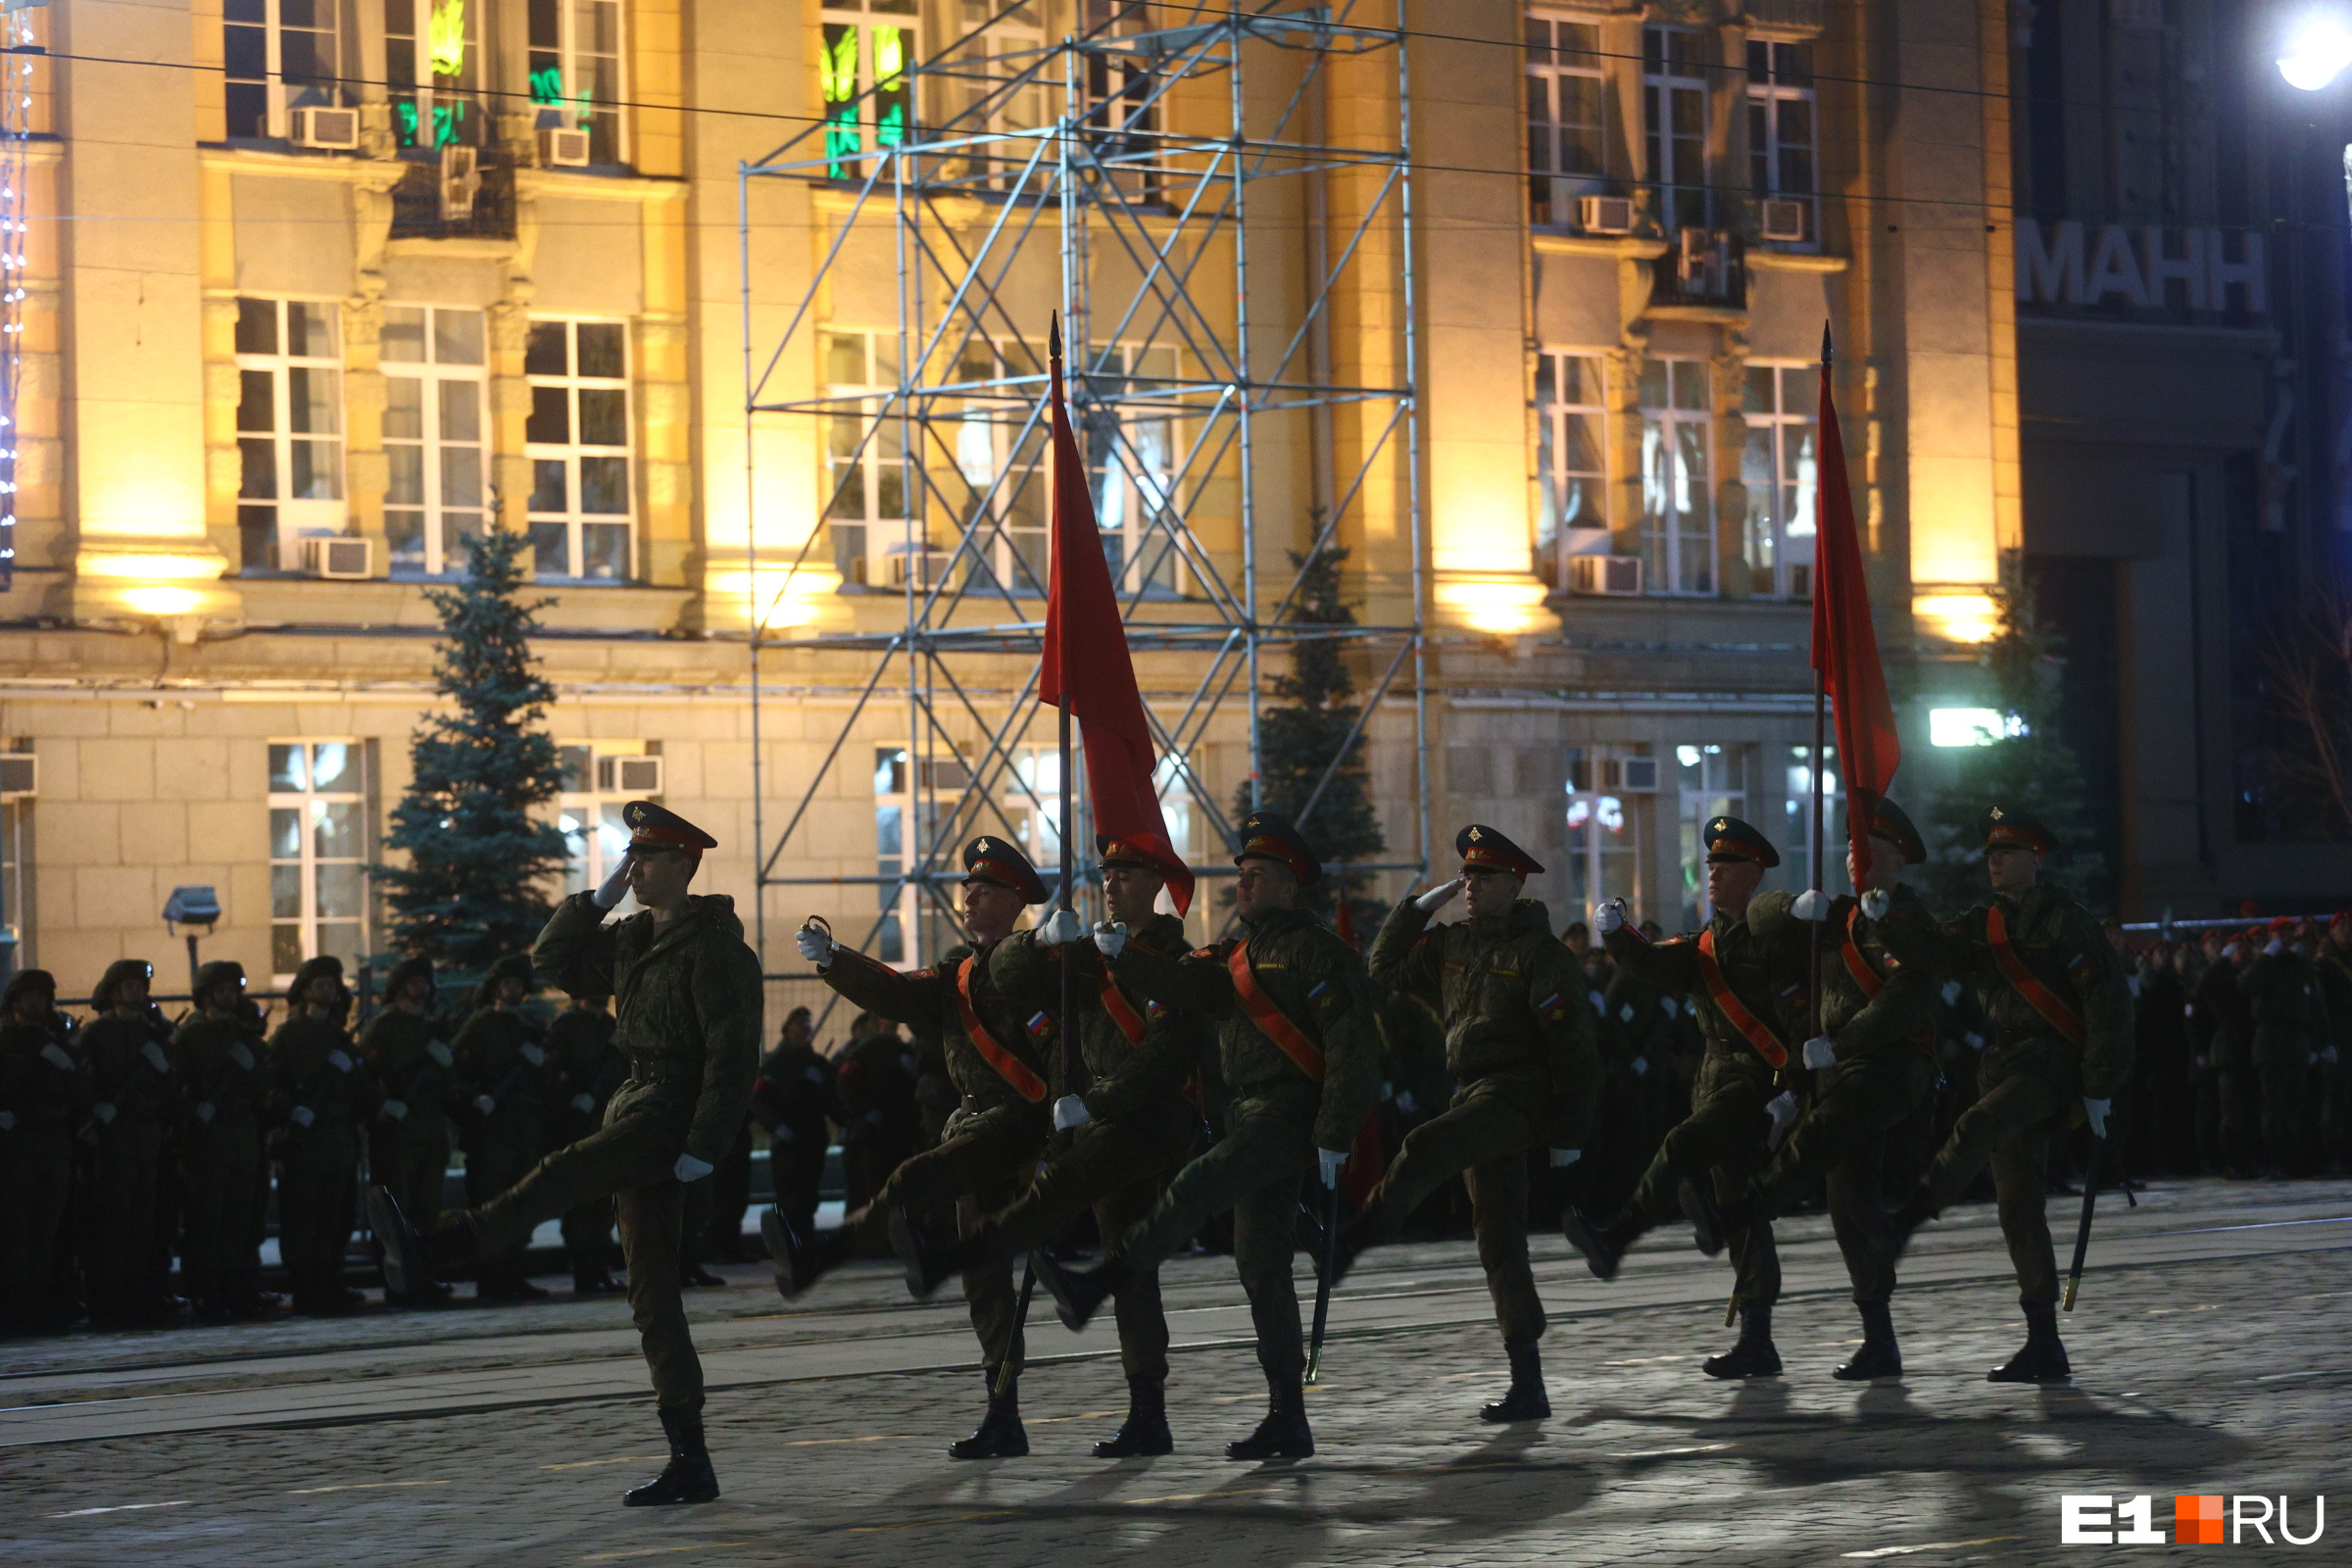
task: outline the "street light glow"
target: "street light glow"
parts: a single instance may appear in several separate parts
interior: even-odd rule
[[[2352,63],[2352,31],[2333,17],[2315,16],[2304,19],[2288,41],[2288,52],[2276,62],[2282,76],[2291,86],[2311,92],[2328,87]]]

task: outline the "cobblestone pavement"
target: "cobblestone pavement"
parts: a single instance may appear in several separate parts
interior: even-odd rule
[[[788,1310],[751,1265],[694,1298],[698,1338],[713,1370],[709,1428],[726,1496],[703,1509],[624,1511],[616,1493],[658,1468],[661,1444],[624,1309],[610,1301],[405,1314],[12,1344],[0,1354],[0,1560],[15,1565],[756,1563],[1043,1563],[1070,1553],[1096,1565],[1620,1563],[1784,1565],[1899,1559],[1933,1565],[2187,1557],[2182,1546],[2058,1549],[2063,1493],[2150,1494],[2169,1536],[2175,1493],[2287,1494],[2301,1533],[2315,1494],[2345,1493],[2343,1438],[2351,1405],[2352,1183],[2195,1184],[2158,1189],[2131,1213],[2104,1198],[2093,1266],[2065,1331],[2078,1372],[2071,1388],[1992,1387],[1982,1372],[2013,1349],[2022,1330],[1990,1209],[1965,1208],[1923,1234],[1895,1304],[1908,1377],[1861,1389],[1828,1378],[1858,1333],[1821,1219],[1785,1224],[1788,1293],[1775,1324],[1788,1375],[1735,1387],[1705,1380],[1695,1362],[1731,1339],[1720,1324],[1729,1271],[1664,1235],[1644,1244],[1613,1285],[1593,1283],[1554,1238],[1538,1241],[1538,1275],[1554,1319],[1544,1346],[1555,1419],[1495,1430],[1474,1414],[1502,1385],[1499,1349],[1467,1243],[1403,1246],[1371,1255],[1341,1293],[1323,1385],[1309,1394],[1319,1455],[1298,1465],[1233,1466],[1219,1450],[1255,1421],[1263,1396],[1227,1258],[1171,1263],[1175,1455],[1104,1464],[1086,1449],[1116,1427],[1124,1399],[1107,1336],[1069,1337],[1040,1308],[1023,1395],[1034,1453],[1025,1460],[956,1465],[941,1449],[974,1421],[982,1398],[959,1299],[912,1304],[885,1265],[861,1265]],[[2333,1520],[2304,1560],[2352,1563],[2352,1520]]]

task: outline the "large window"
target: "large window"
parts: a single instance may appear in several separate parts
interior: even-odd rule
[[[1670,234],[1683,227],[1711,228],[1712,204],[1707,182],[1706,154],[1708,88],[1703,58],[1704,36],[1696,31],[1665,27],[1643,28],[1644,122],[1647,174],[1655,193],[1655,210],[1662,229]]]
[[[904,874],[911,851],[913,785],[906,748],[877,748],[874,755],[875,840],[877,887],[879,922],[873,955],[886,963],[906,963],[910,950],[908,937],[919,914],[920,889],[912,885],[900,886],[892,880]]]
[[[1713,910],[1706,892],[1706,847],[1700,831],[1710,818],[1724,813],[1749,820],[1749,801],[1756,792],[1757,748],[1743,745],[1699,744],[1678,746],[1680,843],[1682,865],[1684,929],[1694,929],[1710,920]]]
[[[355,972],[366,947],[367,864],[369,857],[365,826],[364,747],[357,741],[287,741],[269,744],[269,843],[271,907],[270,957],[272,975],[281,983],[288,981],[305,960],[324,954],[342,958],[348,972]]]
[[[244,569],[300,569],[301,537],[342,533],[346,520],[342,482],[341,375],[336,329],[340,307],[322,302],[239,298],[235,339],[240,394],[237,424],[241,465],[238,516]]]
[[[1164,521],[1175,501],[1174,478],[1178,424],[1158,415],[1158,404],[1128,401],[1117,408],[1088,403],[1080,411],[1097,518],[1114,583],[1124,592],[1147,590],[1174,593],[1179,585],[1179,559]],[[1144,349],[1124,346],[1091,351],[1088,365],[1102,369],[1086,378],[1095,392],[1130,400],[1151,400],[1177,384],[1177,351],[1166,346]]]
[[[1811,887],[1811,796],[1813,769],[1809,746],[1786,747],[1784,865],[1777,884],[1793,890]],[[1824,840],[1829,852],[1823,867],[1823,889],[1834,895],[1852,891],[1845,861],[1847,829],[1838,773],[1835,747],[1824,751]]]
[[[1536,566],[1546,581],[1558,587],[1564,554],[1606,552],[1608,520],[1604,360],[1596,354],[1548,350],[1538,353],[1536,368],[1537,468],[1540,491]]]
[[[282,137],[288,133],[287,111],[299,107],[339,104],[338,32],[336,0],[224,0],[222,15],[227,136],[232,139]]]
[[[1642,481],[1646,590],[1658,594],[1711,595],[1715,553],[1711,499],[1709,364],[1698,359],[1648,359],[1643,362],[1640,398],[1642,422]]]
[[[1642,847],[1648,834],[1649,812],[1656,786],[1656,763],[1646,744],[1570,748],[1565,806],[1569,918],[1590,921],[1599,906],[1613,899],[1625,899],[1630,916],[1637,921],[1644,917],[1642,894]]]
[[[1809,43],[1751,40],[1747,45],[1750,185],[1755,196],[1796,202],[1802,211],[1804,241],[1818,240],[1816,102],[1810,66],[1812,47]]]
[[[834,330],[821,334],[823,390],[837,410],[824,416],[825,452],[820,502],[835,565],[845,585],[888,586],[885,564],[894,550],[904,552],[908,538],[907,471],[904,456],[905,424],[895,417],[877,422],[884,394],[895,391],[900,379],[898,333]]]
[[[630,433],[625,324],[617,322],[544,320],[531,323],[525,356],[533,405],[525,428],[533,486],[527,510],[538,576],[617,582],[632,577]]]
[[[978,522],[976,584],[1002,584],[1017,595],[1044,595],[1048,588],[1050,544],[1047,453],[1051,433],[1033,393],[1026,396],[977,396],[964,399],[956,435],[956,466],[962,493],[955,497],[960,517]],[[1047,373],[1048,356],[1044,343],[1007,339],[1000,343],[973,340],[962,348],[955,377],[958,383],[983,383]]]
[[[648,756],[647,742],[566,743],[558,747],[564,781],[559,803],[559,826],[566,838],[569,855],[564,877],[565,894],[597,889],[625,857],[633,834],[622,818],[627,802],[643,798],[643,793],[622,788],[623,780],[610,759]],[[632,895],[625,895],[618,910],[626,914],[636,909]]]
[[[1538,226],[1564,226],[1576,220],[1575,198],[1600,190],[1604,166],[1604,91],[1597,24],[1548,17],[1539,13],[1525,19],[1531,222]]]
[[[492,109],[480,97],[482,74],[482,0],[384,0],[388,95],[393,110],[395,134],[402,146],[430,149],[455,144],[481,147],[491,139]]]
[[[962,37],[944,66],[944,89],[953,101],[933,106],[951,135],[996,135],[1042,126],[1051,119],[1042,82],[1033,80],[1016,87],[1007,83],[1034,65],[1044,41],[1039,0],[958,0],[955,21]],[[991,151],[977,151],[949,165],[948,177],[983,181],[1004,189],[1016,185],[1040,142],[999,143]],[[1056,160],[1050,140],[1039,155],[1041,170]],[[1026,188],[1036,193],[1043,181],[1033,175]]]
[[[1741,461],[1741,479],[1746,495],[1745,558],[1751,574],[1750,592],[1759,596],[1803,598],[1810,596],[1814,550],[1817,473],[1815,402],[1818,372],[1810,366],[1749,365],[1742,399],[1747,437]]]
[[[528,0],[529,92],[540,128],[579,128],[589,131],[591,163],[603,165],[622,163],[623,90],[622,8],[617,0]]]
[[[872,164],[857,156],[862,152],[904,145],[911,131],[914,110],[907,72],[915,60],[917,0],[846,0],[823,8],[819,69],[830,177],[860,180],[873,174]]]
[[[389,306],[384,309],[380,359],[386,378],[387,404],[383,417],[383,441],[390,467],[384,516],[390,565],[396,573],[439,575],[465,569],[465,541],[482,533],[486,502],[483,405],[485,368],[483,312],[433,307]]]

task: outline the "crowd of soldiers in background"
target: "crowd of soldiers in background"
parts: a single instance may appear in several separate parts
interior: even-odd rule
[[[606,998],[578,998],[549,1018],[535,1008],[529,960],[517,956],[497,961],[458,1006],[445,1007],[429,962],[410,958],[391,969],[374,1014],[352,1033],[353,995],[336,958],[303,964],[275,1025],[235,962],[204,964],[185,1014],[172,1020],[150,999],[151,965],[119,960],[92,991],[85,1019],[59,1007],[55,978],[36,968],[15,974],[0,995],[0,1329],[17,1334],[166,1324],[186,1308],[207,1323],[267,1317],[285,1302],[264,1287],[263,1250],[273,1192],[283,1288],[295,1312],[329,1315],[361,1304],[348,1261],[362,1165],[425,1225],[440,1213],[453,1147],[462,1150],[466,1200],[478,1202],[517,1181],[541,1156],[593,1131],[626,1073]],[[2328,921],[2284,920],[2141,943],[2109,926],[2137,997],[2134,1077],[2117,1105],[2126,1176],[2301,1177],[2352,1170],[2352,910]],[[802,1235],[813,1231],[831,1147],[839,1145],[847,1209],[857,1211],[906,1157],[934,1144],[957,1100],[937,1042],[906,1038],[887,1020],[859,1014],[835,1050],[820,1050],[806,1007],[793,1009],[760,1068],[743,1134],[709,1181],[690,1183],[686,1235],[702,1240],[686,1283],[719,1285],[705,1260],[741,1260],[755,1139],[765,1138],[777,1210]],[[1588,1158],[1570,1171],[1537,1173],[1539,1223],[1570,1197],[1598,1211],[1624,1201],[1668,1131],[1688,1110],[1702,1045],[1690,1004],[1619,970],[1580,921],[1562,935],[1585,968],[1607,1072]],[[1397,992],[1382,1004],[1388,1078],[1377,1127],[1386,1150],[1449,1102],[1443,1028],[1423,998]],[[1985,1039],[1973,996],[1952,985],[1939,1009],[1940,1088],[1888,1143],[1888,1186],[1906,1189],[1976,1096],[1975,1059]],[[577,1297],[618,1292],[610,1199],[563,1217],[563,1243]],[[477,1300],[541,1299],[518,1251],[480,1262]],[[1425,1233],[1455,1234],[1468,1223],[1460,1185],[1420,1218]],[[2077,1151],[2055,1144],[2050,1182],[2063,1186]],[[436,1306],[450,1298],[438,1284],[392,1304]],[[877,1232],[858,1250],[884,1256],[889,1241]]]

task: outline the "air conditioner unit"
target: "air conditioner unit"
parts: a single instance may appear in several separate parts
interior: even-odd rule
[[[1625,793],[1654,793],[1658,787],[1658,760],[1651,757],[1632,757],[1611,760],[1607,770],[1616,776],[1612,780],[1616,788]]]
[[[452,144],[441,149],[438,187],[440,219],[445,222],[463,220],[470,218],[481,181],[477,150],[471,147]]]
[[[596,760],[597,788],[600,794],[617,794],[641,797],[662,795],[664,785],[664,759],[660,756],[603,756]]]
[[[312,536],[302,539],[305,566],[315,576],[333,579],[365,579],[372,576],[372,539],[354,536]]]
[[[1628,197],[1585,196],[1578,198],[1578,224],[1585,233],[1598,235],[1627,235],[1633,232],[1635,224],[1634,202]]]
[[[913,563],[912,573],[914,586],[927,589],[939,586],[945,580],[954,553],[941,551],[908,552],[893,553],[888,559],[888,586],[905,589],[909,583],[909,562]]]
[[[1641,557],[1592,555],[1572,557],[1568,560],[1570,592],[1578,594],[1631,596],[1642,593],[1642,562]]]
[[[37,794],[37,758],[28,753],[0,754],[0,799],[17,799],[32,797]]]
[[[537,137],[539,162],[543,167],[565,168],[586,168],[591,163],[590,136],[588,130],[575,128],[550,128],[538,130]]]
[[[1760,205],[1760,233],[1764,240],[1774,242],[1803,242],[1809,237],[1807,233],[1808,204],[1797,200],[1764,200]]]
[[[295,146],[325,150],[356,150],[359,146],[360,124],[357,109],[318,107],[292,108],[288,113],[288,138]]]

